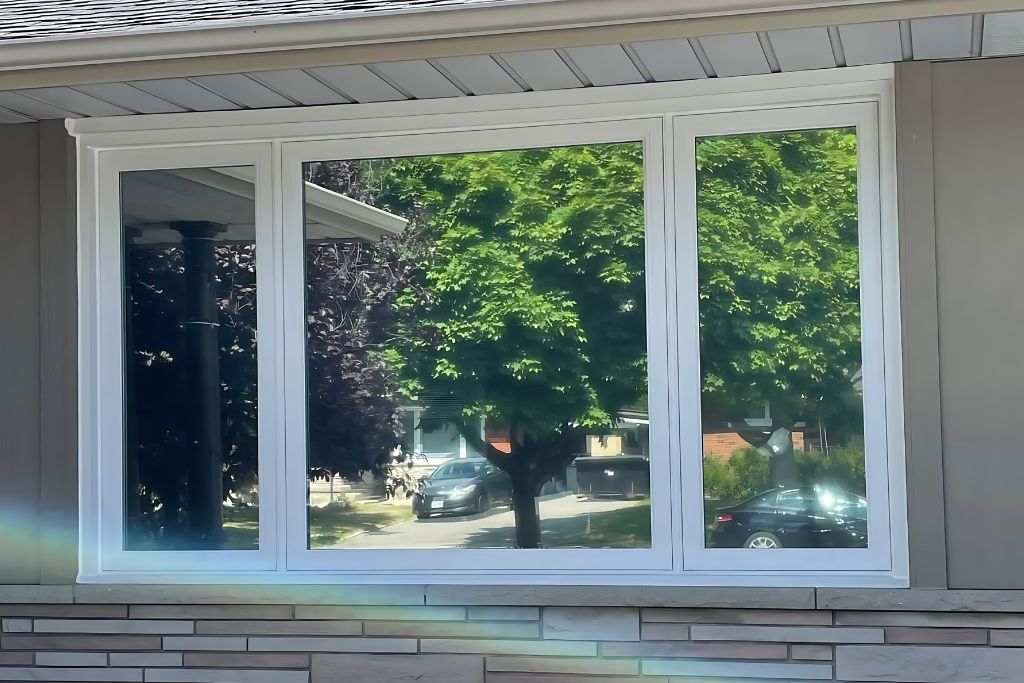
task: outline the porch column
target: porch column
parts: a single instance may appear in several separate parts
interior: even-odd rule
[[[187,493],[188,527],[192,541],[215,547],[223,541],[223,451],[221,430],[218,314],[216,302],[214,249],[216,235],[225,232],[227,226],[205,221],[171,222],[170,227],[181,234],[185,283],[183,328],[185,357],[184,389],[186,396],[183,425],[191,448],[187,456],[188,489]]]

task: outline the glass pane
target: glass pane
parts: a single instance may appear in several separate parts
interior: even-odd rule
[[[126,301],[124,321],[125,347],[125,549],[132,550],[256,549],[258,545],[256,299],[254,173],[252,167],[129,171],[121,174],[122,227]]]
[[[651,547],[645,312],[643,163],[641,143],[629,143],[436,156],[317,162],[304,165],[308,332],[309,544],[310,548],[564,548]],[[343,495],[325,498],[319,488],[338,476]]]
[[[704,497],[708,548],[867,547],[858,229],[857,140],[854,128],[702,138],[697,141],[697,190]]]

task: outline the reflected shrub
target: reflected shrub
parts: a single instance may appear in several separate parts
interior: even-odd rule
[[[829,484],[859,495],[865,495],[865,457],[863,449],[850,447],[830,448],[828,454],[817,450],[796,453],[797,467],[801,480],[809,484]]]
[[[707,499],[730,502],[738,502],[773,488],[770,459],[765,453],[753,447],[737,449],[728,459],[706,454],[703,459],[704,492]],[[796,453],[797,467],[801,481],[807,484],[829,484],[860,495],[865,495],[865,470],[863,449],[848,447],[830,449],[828,454],[817,450]]]
[[[730,458],[723,458],[711,455],[704,455],[704,491],[707,498],[723,501],[739,501],[771,488],[770,461],[767,455],[751,446],[734,451]]]

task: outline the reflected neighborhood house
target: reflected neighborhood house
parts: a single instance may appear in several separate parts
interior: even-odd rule
[[[590,490],[604,494],[615,494],[625,487],[625,494],[646,495],[649,491],[649,419],[645,410],[625,410],[620,413],[618,421],[603,433],[588,434],[581,440],[579,452],[574,461],[567,465],[564,475],[555,477],[542,488],[541,495],[565,491],[584,493]],[[404,456],[412,459],[411,467],[418,476],[429,474],[436,466],[451,459],[484,457],[454,424],[462,407],[457,400],[444,397],[432,399],[423,399],[416,405],[406,405],[401,408],[402,426],[401,449]],[[499,452],[510,453],[512,449],[508,427],[482,418],[479,422],[480,437]],[[609,477],[614,480],[609,488],[595,487],[585,476],[582,482],[577,473],[584,469],[607,472],[607,465],[614,460],[627,466],[616,465],[622,474],[612,473]],[[582,463],[590,458],[601,459],[601,465],[592,467]],[[623,475],[630,480],[622,485]],[[626,474],[638,470],[640,474]]]

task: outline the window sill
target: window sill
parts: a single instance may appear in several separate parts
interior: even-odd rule
[[[70,585],[0,585],[0,604],[208,604],[471,605],[608,606],[774,609],[798,609],[943,612],[1024,612],[1024,590],[977,590],[850,588],[797,588],[626,586],[529,586],[487,585],[471,586],[415,585],[375,587],[325,584],[252,585],[114,585],[97,583]]]
[[[652,576],[572,577],[570,585],[562,578],[547,576],[508,577],[420,576],[418,582],[405,581],[413,577],[313,575],[279,576],[278,583],[269,583],[266,575],[238,576],[107,574],[98,576],[82,576],[74,589],[73,602],[131,603],[135,602],[176,603],[180,604],[230,602],[265,604],[496,605],[683,607],[785,609],[813,609],[820,603],[814,586],[856,583],[875,587],[832,589],[829,595],[851,600],[854,596],[879,591],[897,594],[906,593],[906,586],[890,576],[748,576],[727,578],[731,585],[723,585],[724,576],[705,576],[701,583],[694,584],[695,577],[685,577],[691,584],[679,586],[680,576],[660,577],[661,583],[652,583]],[[5,599],[0,588],[0,603]]]

